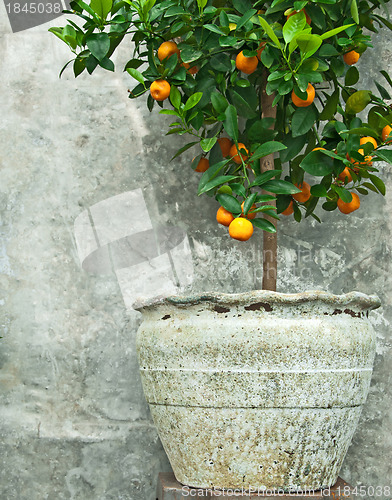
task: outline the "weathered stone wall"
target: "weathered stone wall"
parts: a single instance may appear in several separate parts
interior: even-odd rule
[[[190,169],[191,151],[172,163],[168,161],[183,142],[182,138],[164,138],[170,120],[148,112],[143,101],[129,101],[126,89],[134,83],[120,68],[132,50],[124,45],[119,55],[119,71],[114,74],[97,71],[92,77],[84,75],[75,80],[70,69],[59,80],[58,71],[70,56],[66,47],[47,31],[48,25],[13,34],[9,26],[4,5],[0,3],[0,131],[0,201],[2,250],[0,254],[1,325],[0,356],[1,403],[0,412],[0,499],[35,500],[49,499],[108,500],[112,499],[153,500],[158,471],[171,470],[144,402],[135,353],[135,334],[140,321],[139,314],[125,307],[118,274],[98,274],[100,262],[87,271],[80,266],[80,245],[75,238],[74,222],[84,212],[89,227],[93,213],[85,211],[98,203],[139,188],[148,205],[149,220],[136,206],[126,214],[131,227],[175,225],[188,234],[194,270],[193,290],[245,291],[260,286],[260,238],[254,236],[247,246],[229,239],[224,229],[215,223],[216,202],[211,198],[194,196],[199,176]],[[391,485],[391,363],[389,323],[392,317],[390,265],[392,186],[390,167],[381,167],[389,190],[385,200],[372,193],[352,216],[323,213],[323,226],[311,220],[299,225],[291,220],[282,221],[279,238],[279,290],[290,292],[319,288],[338,293],[354,290],[379,294],[384,306],[371,316],[378,333],[378,352],[370,396],[340,475],[355,485]],[[385,32],[379,36],[374,53],[366,52],[359,64],[367,69],[366,86],[380,67],[391,68],[390,35]],[[139,279],[136,271],[130,271],[131,281]],[[63,18],[51,24],[62,24]]]

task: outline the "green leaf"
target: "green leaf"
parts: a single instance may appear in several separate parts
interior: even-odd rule
[[[283,138],[283,143],[286,145],[287,149],[279,153],[280,158],[283,163],[288,161],[292,159],[300,153],[304,146],[306,142],[306,135],[302,135],[294,138],[288,134]]]
[[[217,141],[217,137],[215,135],[214,137],[203,139],[200,141],[200,145],[204,152],[206,152],[210,151]]]
[[[238,124],[237,111],[234,105],[230,105],[226,108],[225,113],[225,118],[223,122],[224,127],[227,133],[233,140],[233,141],[238,142]]]
[[[339,88],[335,88],[337,89],[329,96],[321,113],[319,117],[320,120],[330,120],[335,114],[337,110],[337,107],[339,103]]]
[[[276,233],[277,230],[276,229],[274,225],[269,221],[265,219],[257,218],[253,220],[252,221],[253,225],[265,231],[272,233]]]
[[[204,28],[208,29],[210,31],[222,36],[225,36],[226,34],[226,32],[222,30],[217,26],[213,24],[204,24]]]
[[[227,210],[233,214],[239,214],[242,212],[241,205],[237,199],[233,196],[228,194],[218,194],[216,197],[217,201]]]
[[[174,156],[172,157],[170,161],[171,161],[178,157],[179,156],[194,145],[199,143],[199,141],[194,141],[187,144],[178,150]]]
[[[359,80],[359,73],[358,69],[354,66],[351,66],[348,70],[345,76],[345,85],[348,86],[352,86],[356,84]]]
[[[317,184],[312,186],[310,191],[313,196],[318,197],[326,197],[327,195],[327,190],[325,186],[321,184]]]
[[[127,71],[130,75],[140,83],[144,85],[144,78],[142,74],[137,70],[133,68],[128,68]]]
[[[217,71],[224,72],[231,71],[232,67],[231,60],[229,55],[224,53],[220,53],[213,56],[209,60],[211,67]]]
[[[256,112],[251,107],[245,99],[237,92],[231,89],[230,94],[230,95],[234,105],[237,109],[238,115],[248,119],[254,118],[256,116]]]
[[[223,114],[226,110],[229,104],[226,99],[223,95],[215,91],[211,95],[211,102],[214,108],[219,114]]]
[[[233,183],[229,185],[231,186],[233,192],[244,198],[246,197],[246,193],[245,189],[243,185],[238,183]]]
[[[107,16],[110,11],[112,7],[112,0],[91,0],[90,5],[91,8],[101,19],[106,20]]]
[[[391,165],[392,165],[392,151],[389,149],[376,149],[374,153],[375,154],[376,154],[375,160],[380,160],[385,161]]]
[[[252,161],[283,150],[287,148],[286,147],[285,145],[277,141],[269,141],[259,146],[255,151],[252,156]]]
[[[392,88],[392,80],[389,75],[386,71],[383,70],[379,72],[384,76],[384,77]]]
[[[360,22],[359,17],[358,8],[356,0],[351,0],[351,4],[350,9],[352,18],[354,19],[355,23],[359,24]]]
[[[204,187],[197,193],[200,195],[209,191],[227,182],[234,180],[238,178],[238,176],[230,175],[221,175],[223,176],[218,176],[213,179],[205,184]]]
[[[274,177],[275,177],[281,174],[282,170],[268,170],[257,176],[256,176],[255,180],[251,183],[249,187],[259,186],[270,180]]]
[[[303,11],[296,14],[291,16],[290,16],[284,25],[282,30],[284,39],[287,45],[295,38],[297,34],[301,33],[306,25],[306,17]]]
[[[332,173],[333,171],[333,158],[332,158],[325,154],[320,150],[310,152],[300,163],[300,167],[306,172],[312,175],[317,176],[323,177]]]
[[[345,203],[350,203],[352,200],[352,196],[351,192],[344,188],[339,186],[332,185],[332,189],[336,192],[341,200]]]
[[[196,93],[190,96],[187,101],[184,107],[185,112],[186,111],[191,109],[196,106],[199,102],[203,95],[203,93],[201,92],[196,92]]]
[[[253,9],[251,9],[245,13],[237,24],[237,25],[236,29],[239,30],[257,13],[257,10]]]
[[[170,100],[174,108],[178,110],[180,108],[181,102],[181,94],[179,90],[173,84],[170,89]]]
[[[304,34],[302,35],[298,35],[296,38],[299,47],[305,58],[307,58],[314,54],[318,50],[321,45],[323,41],[321,37],[322,36],[310,34]]]
[[[252,193],[250,196],[245,199],[244,204],[243,211],[244,215],[249,214],[247,213],[251,210],[253,203],[254,205],[255,200],[257,197],[257,193]]]
[[[371,101],[371,95],[370,97],[371,92],[367,90],[360,90],[351,95],[348,99],[346,103],[346,113],[351,114],[356,114],[362,111]]]
[[[92,55],[100,62],[107,54],[110,48],[110,41],[109,37],[107,33],[97,33],[91,34],[86,38],[86,43]]]
[[[381,85],[376,81],[374,81],[374,82],[376,86],[379,91],[380,95],[383,99],[387,99],[387,100],[391,99],[391,97],[387,90]]]
[[[269,25],[268,23],[263,17],[259,16],[259,20],[262,27],[268,36],[273,42],[277,48],[281,49],[280,43],[278,38],[273,30]]]
[[[114,71],[115,68],[114,65],[113,61],[107,57],[104,57],[99,63],[100,66],[105,69],[110,71]]]
[[[295,137],[301,136],[309,131],[317,120],[318,116],[318,112],[315,106],[312,105],[307,107],[301,108],[297,108],[294,113],[292,119],[292,136]]]
[[[339,55],[339,53],[333,45],[329,44],[324,44],[320,49],[319,53],[320,57],[327,58],[333,57]]]
[[[378,135],[375,131],[374,129],[368,127],[362,126],[364,127],[358,127],[351,129],[348,131],[347,132],[348,134],[361,135],[375,137],[373,138],[378,139]]]
[[[354,26],[354,24],[348,24],[350,25],[345,25],[328,31],[322,34],[321,37],[324,40],[329,38],[343,31],[352,26]]]
[[[383,181],[379,178],[374,175],[370,174],[369,173],[369,177],[371,181],[373,184],[384,197],[386,193],[386,187]]]
[[[263,184],[263,189],[270,192],[277,194],[293,194],[301,192],[301,190],[299,189],[291,183],[283,180],[271,180]]]

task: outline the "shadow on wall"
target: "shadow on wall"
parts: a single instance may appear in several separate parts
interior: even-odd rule
[[[127,308],[133,308],[134,301],[149,301],[178,293],[193,282],[193,270],[192,257],[188,237],[182,229],[175,227],[153,227],[141,188],[120,194],[97,203],[84,211],[74,221],[74,232],[79,258],[83,269],[91,273],[104,274],[115,273]]]

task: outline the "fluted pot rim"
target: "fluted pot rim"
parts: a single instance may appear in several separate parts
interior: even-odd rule
[[[326,291],[312,290],[295,293],[285,293],[266,290],[254,290],[240,293],[229,293],[211,292],[183,295],[178,295],[149,299],[139,299],[134,305],[134,309],[141,312],[151,310],[164,305],[185,308],[189,306],[201,305],[209,303],[224,306],[232,306],[262,303],[268,305],[291,305],[311,303],[319,303],[335,307],[349,308],[362,311],[376,309],[381,306],[381,301],[377,295],[368,295],[362,292],[354,291],[337,295]]]

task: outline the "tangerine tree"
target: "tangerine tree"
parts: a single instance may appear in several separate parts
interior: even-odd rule
[[[113,54],[120,43],[128,43],[131,56],[124,69],[137,83],[128,93],[131,100],[145,95],[149,111],[158,106],[160,113],[174,117],[167,134],[191,136],[173,158],[192,148],[198,149],[190,167],[201,174],[197,195],[205,194],[217,199],[217,221],[228,228],[231,237],[244,242],[252,236],[254,227],[264,231],[264,288],[276,289],[276,228],[280,215],[291,216],[298,222],[310,216],[320,222],[318,206],[327,211],[340,210],[344,215],[360,208],[360,198],[371,192],[385,195],[385,187],[377,168],[377,161],[392,163],[392,153],[386,146],[392,139],[392,111],[387,101],[391,98],[385,84],[392,86],[392,80],[384,70],[379,71],[387,83],[375,82],[379,95],[358,86],[360,75],[356,65],[364,51],[371,47],[371,35],[383,26],[392,29],[386,10],[386,0],[296,0],[273,0],[252,2],[248,0],[93,0],[88,4],[81,0],[73,0],[71,4],[73,18],[66,26],[49,30],[68,45],[75,57],[63,67],[72,64],[75,77],[86,71],[90,74],[98,67],[114,72]]]

